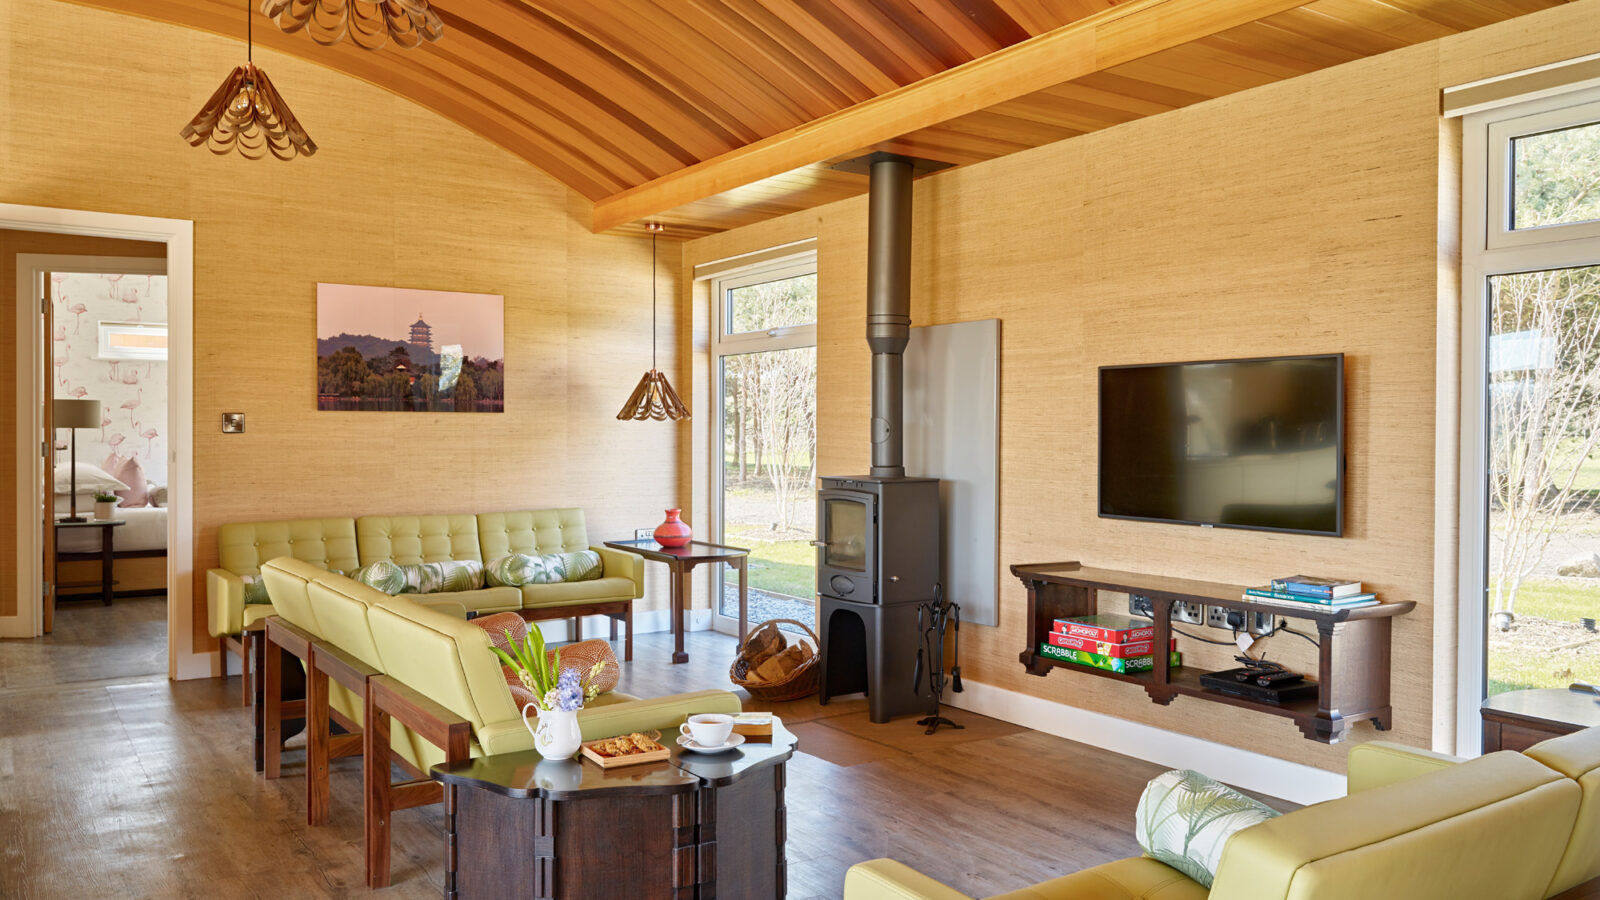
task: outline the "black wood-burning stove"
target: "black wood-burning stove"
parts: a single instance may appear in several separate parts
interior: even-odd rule
[[[915,693],[914,662],[921,639],[916,617],[917,606],[934,598],[941,571],[939,480],[905,476],[902,433],[903,353],[909,338],[910,229],[912,160],[881,153],[870,158],[867,336],[872,352],[872,467],[868,476],[822,477],[818,499],[817,574],[822,704],[838,694],[867,692],[871,722],[882,723],[897,715],[924,713],[929,701]]]

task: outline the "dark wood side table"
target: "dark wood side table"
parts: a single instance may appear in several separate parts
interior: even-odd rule
[[[114,529],[126,524],[124,520],[106,519],[92,519],[81,522],[69,522],[58,519],[54,521],[57,548],[53,578],[57,583],[53,598],[61,596],[60,589],[64,587],[98,587],[100,599],[104,605],[111,606],[115,582],[113,578]],[[100,529],[100,551],[74,552],[61,552],[59,548],[62,529]],[[98,560],[101,565],[101,577],[98,583],[91,581],[61,584],[59,580],[59,563],[64,562]],[[95,596],[93,592],[67,596],[72,597],[86,597]],[[50,610],[46,615],[47,623],[52,619],[53,601]],[[48,623],[45,630],[50,631]]]
[[[536,751],[508,753],[433,767],[432,777],[443,783],[447,827],[445,897],[457,900],[534,897],[543,900],[572,900],[736,898],[740,900],[781,900],[786,894],[784,768],[796,745],[793,735],[779,725],[771,743],[747,743],[735,750],[715,755],[688,753],[672,743],[673,757],[664,762],[604,770],[586,761],[542,759]],[[719,830],[729,837],[729,853],[717,854]]]
[[[1480,709],[1483,732],[1483,753],[1505,750],[1522,751],[1546,739],[1600,725],[1600,703],[1596,695],[1557,688],[1524,690],[1498,694],[1486,699]]]
[[[725,563],[735,565],[739,573],[739,639],[742,644],[746,636],[748,615],[748,549],[697,541],[691,541],[681,548],[667,548],[650,539],[626,541],[606,541],[605,547],[635,553],[647,559],[666,563],[670,571],[671,622],[674,639],[673,663],[685,663],[689,658],[684,649],[685,622],[690,588],[690,574],[694,567],[703,563]],[[718,598],[713,598],[713,610],[717,608]]]

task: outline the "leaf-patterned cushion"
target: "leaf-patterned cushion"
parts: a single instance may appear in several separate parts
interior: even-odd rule
[[[518,553],[508,555],[492,561],[487,565],[486,578],[490,586],[516,586],[592,580],[600,578],[604,571],[598,552],[590,550],[580,551],[536,556]]]
[[[1227,841],[1236,832],[1279,815],[1276,811],[1204,775],[1188,770],[1172,770],[1149,782],[1139,801],[1136,812],[1136,832],[1139,843],[1149,856],[1181,872],[1207,888],[1211,886]]]
[[[263,604],[270,605],[272,601],[269,596],[264,582],[260,576],[252,575],[241,575],[240,579],[244,586],[244,604]]]
[[[384,593],[392,595],[401,593],[407,586],[406,575],[401,566],[389,561],[381,560],[362,567],[351,573],[351,577],[358,581]]]

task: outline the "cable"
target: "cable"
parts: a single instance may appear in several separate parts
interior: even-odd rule
[[[1174,626],[1171,629],[1173,633],[1193,640],[1210,644],[1225,646],[1235,646],[1234,641],[1223,641],[1210,639],[1197,636],[1181,630]]]
[[[1289,627],[1287,619],[1281,619],[1278,627],[1273,630],[1270,634],[1275,634],[1281,631],[1298,636],[1306,640],[1314,646],[1320,648],[1320,642],[1316,639],[1302,632],[1296,630]]]

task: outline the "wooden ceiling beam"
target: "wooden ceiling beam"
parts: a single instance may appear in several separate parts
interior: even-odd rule
[[[870,146],[981,109],[1298,7],[1304,0],[1132,0],[906,86],[600,200],[594,206],[593,231],[604,232],[694,201],[863,147]]]

